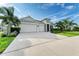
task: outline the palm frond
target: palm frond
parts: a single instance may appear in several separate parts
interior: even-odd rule
[[[5,7],[0,7],[0,13],[4,15],[7,15],[7,11],[3,8]]]

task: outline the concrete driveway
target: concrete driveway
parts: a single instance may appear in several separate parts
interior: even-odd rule
[[[52,41],[59,40],[56,35],[49,32],[40,32],[36,33],[20,33],[16,38],[9,46],[1,55],[29,55],[26,51],[27,54],[24,54],[25,52],[23,49],[28,49],[28,48],[36,46],[47,43]],[[39,49],[40,49],[40,48],[39,47]],[[29,51],[29,53],[30,53],[30,52]]]
[[[57,35],[47,32],[42,32],[40,33],[20,33],[17,37],[10,45],[1,55],[2,56],[79,56],[79,36],[72,37],[68,38],[70,37],[66,37],[58,35]]]

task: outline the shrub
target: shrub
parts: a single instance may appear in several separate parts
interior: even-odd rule
[[[18,35],[20,32],[20,27],[11,27],[11,32],[12,32],[16,31]]]
[[[75,31],[79,31],[79,27],[74,27],[73,31],[74,30]]]
[[[2,34],[2,37],[6,37],[7,35],[6,34]]]
[[[0,32],[0,37],[2,37],[3,33],[4,32]]]
[[[4,33],[5,32],[0,32],[0,37],[6,37],[8,35],[4,34]]]
[[[9,37],[16,37],[16,34],[12,33],[9,35],[7,36]]]
[[[17,35],[17,33],[13,32],[9,34],[11,35],[7,35],[3,32],[0,32],[0,37],[16,37]]]
[[[54,33],[60,33],[61,31],[62,30],[55,28],[57,29],[51,29],[51,32]]]

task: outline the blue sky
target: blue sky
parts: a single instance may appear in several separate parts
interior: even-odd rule
[[[29,15],[38,20],[41,20],[45,18],[51,18],[51,21],[55,22],[69,17],[70,18],[76,22],[77,24],[79,21],[79,4],[77,3],[38,3],[34,4],[34,3],[29,4],[25,3],[18,3],[14,4],[6,4],[9,5],[14,6],[15,10],[15,15],[19,17],[20,18],[25,17]]]

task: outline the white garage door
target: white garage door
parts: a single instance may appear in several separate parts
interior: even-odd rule
[[[37,32],[44,32],[44,25],[43,24],[39,24],[41,25],[37,26]]]
[[[19,32],[44,32],[44,25],[42,24],[37,25],[35,24],[24,24],[22,25],[21,26],[21,31]]]
[[[36,32],[36,25],[32,24],[28,25],[30,24],[25,24],[27,25],[21,25],[21,32]]]

